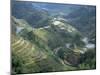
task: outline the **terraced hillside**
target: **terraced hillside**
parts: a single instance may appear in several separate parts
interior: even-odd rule
[[[34,65],[35,61],[41,61],[41,60],[46,58],[46,54],[45,54],[40,51],[36,50],[36,46],[31,44],[31,43],[26,40],[22,39],[24,38],[16,37],[13,35],[12,38],[13,38],[12,45],[12,52],[17,55],[26,62],[24,62],[26,66],[27,65],[28,65],[33,63]]]
[[[12,49],[12,56],[13,54],[12,63],[13,73],[18,73],[16,74],[22,73],[20,74],[27,73],[45,72],[61,71],[76,70],[81,68],[81,63],[84,64],[84,61],[79,60],[84,58],[83,57],[88,50],[90,51],[91,49],[86,46],[88,45],[92,45],[84,41],[84,36],[82,36],[80,32],[75,28],[69,24],[65,21],[64,20],[52,19],[49,24],[49,25],[43,27],[35,28],[31,27],[24,19],[17,19],[14,17],[12,17],[12,32],[13,30],[12,37],[11,45]],[[94,56],[93,59],[94,59],[91,64],[95,62],[95,58]],[[92,48],[94,52],[94,47],[92,47]],[[87,62],[87,58],[85,58],[84,59],[86,59],[86,63]],[[86,67],[82,68],[82,69],[86,69],[85,68]],[[91,59],[91,57],[88,58],[90,59]],[[92,65],[95,66],[91,68],[93,68],[96,66]],[[90,68],[86,68],[87,69],[89,69]],[[83,65],[86,66],[88,65]]]
[[[30,65],[31,67],[31,68],[29,68],[30,71],[31,69],[32,68],[32,72],[41,72],[46,70],[47,71],[49,71],[50,68],[50,71],[57,71],[57,69],[58,67],[58,70],[61,70],[62,67],[64,70],[63,66],[64,68],[64,65],[60,65],[61,62],[58,60],[57,60],[56,56],[54,56],[50,54],[49,54],[43,50],[39,48],[33,44],[29,42],[28,41],[23,39],[24,38],[14,36],[13,34],[12,37],[12,46],[11,44],[12,48],[12,54],[13,52],[15,56],[16,55],[24,61],[22,71],[21,73],[25,73],[24,72],[28,73],[28,68]],[[52,63],[54,64],[49,64]],[[55,67],[56,65],[57,67]],[[46,69],[47,67],[47,70]]]
[[[64,63],[63,64],[63,60],[59,58],[58,60],[58,56],[55,55],[46,44],[44,44],[42,43],[46,43],[43,41],[44,42],[39,41],[40,40],[43,40],[41,39],[40,38],[37,43],[36,41],[26,38],[25,38],[26,36],[23,37],[23,36],[16,32],[16,31],[18,27],[19,26],[20,28],[20,25],[18,25],[19,23],[19,21],[17,21],[12,23],[17,23],[15,24],[14,24],[16,29],[15,28],[15,33],[13,34],[12,32],[12,40],[11,44],[12,50],[12,55],[16,56],[23,61],[22,64],[21,72],[18,71],[18,73],[26,73],[33,72],[31,73],[36,72],[41,72],[54,71],[69,70],[76,69],[73,67],[69,66]],[[28,34],[28,31],[26,30],[30,29],[25,27],[25,26],[22,25],[21,27],[23,26],[24,28],[27,32]],[[15,71],[13,72],[17,72],[18,68],[17,70],[15,63],[13,66],[14,67],[15,65]],[[38,42],[40,42],[43,46],[39,45]],[[17,59],[13,59],[13,61],[15,60]],[[44,46],[45,46],[45,48],[43,47]],[[19,67],[21,66],[16,66]],[[14,19],[16,18],[12,18]],[[14,21],[16,20],[12,20]],[[51,64],[52,63],[54,64]]]
[[[30,59],[27,60],[28,62],[31,62],[29,61],[32,58],[32,60],[37,60],[37,61],[42,60],[43,58],[46,58],[46,54],[45,54],[42,52],[38,50],[36,51],[36,46],[31,44],[30,42],[28,42],[28,41],[23,39],[23,38],[20,38],[20,37],[19,38],[16,38],[16,37],[12,37],[14,39],[14,41],[12,41],[12,50],[15,52],[15,54],[18,54],[20,56],[24,58],[30,58]],[[39,59],[41,57],[41,59]],[[38,58],[39,60],[37,60]],[[34,55],[33,55],[34,52]],[[42,57],[44,57],[42,58]],[[13,35],[14,36],[14,35]],[[31,57],[31,58],[30,57]],[[25,60],[26,60],[26,59]]]
[[[12,30],[11,31],[11,42],[12,62],[12,75],[20,74],[37,73],[44,72],[48,72],[76,70],[95,69],[96,67],[96,60],[95,41],[95,15],[95,6],[73,5],[67,4],[69,5],[63,4],[65,5],[61,4],[60,5],[55,3],[41,3],[21,1],[17,1],[13,0],[11,4],[12,5],[12,9],[11,26]]]

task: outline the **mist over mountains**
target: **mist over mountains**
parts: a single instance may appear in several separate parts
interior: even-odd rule
[[[48,72],[63,71],[80,70],[91,69],[95,69],[96,67],[96,61],[95,42],[95,25],[96,13],[95,9],[96,10],[95,6],[79,5],[66,4],[46,3],[27,2],[19,1],[12,1],[12,18],[11,16],[12,24],[12,34],[11,32],[12,38],[11,44],[12,50],[12,73],[14,74],[35,73]]]

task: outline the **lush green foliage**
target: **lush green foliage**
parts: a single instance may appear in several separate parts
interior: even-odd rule
[[[69,14],[71,16],[65,15],[55,14],[51,14],[47,11],[41,9],[41,10],[38,9],[33,6],[32,3],[25,3],[16,1],[12,3],[12,10],[13,8],[12,15],[12,39],[11,45],[12,49],[12,74],[16,74],[31,73],[48,72],[63,71],[76,70],[91,69],[95,69],[96,67],[96,52],[94,47],[88,48],[90,47],[86,47],[91,44],[95,45],[95,29],[93,29],[95,27],[94,23],[95,25],[95,12],[91,12],[93,11],[95,10],[94,8],[90,10],[90,12],[85,12],[88,11],[87,8],[83,8],[83,6],[82,6],[75,11],[76,10],[73,10],[73,12]],[[92,22],[88,22],[87,18],[88,14],[88,13],[92,13],[88,15],[90,16],[90,17]],[[90,31],[90,24],[91,24],[93,30]],[[85,37],[89,39],[84,42],[84,39]],[[79,12],[79,9],[80,11],[82,7],[82,11]],[[68,22],[65,20],[68,19]],[[86,6],[89,8],[91,7]],[[90,15],[93,14],[94,14],[94,15]],[[71,18],[72,20],[69,19]],[[89,34],[88,36],[86,35]]]

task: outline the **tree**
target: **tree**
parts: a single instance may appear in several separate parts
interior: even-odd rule
[[[15,54],[13,52],[12,55],[12,74],[17,74],[22,73],[22,69],[24,61],[19,57]]]

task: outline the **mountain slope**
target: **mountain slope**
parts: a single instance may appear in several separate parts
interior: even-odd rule
[[[85,62],[83,61],[80,63],[80,59],[84,56],[87,51],[89,50],[87,46],[86,48],[87,43],[84,42],[83,39],[84,38],[78,30],[69,24],[65,21],[59,20],[60,19],[53,20],[55,19],[50,20],[49,25],[42,27],[34,28],[29,25],[24,19],[17,19],[14,17],[12,17],[12,44],[11,42],[12,49],[12,53],[14,58],[16,58],[17,59],[13,59],[13,64],[14,62],[13,68],[15,69],[14,72],[19,73],[26,73],[43,72],[59,71],[72,70],[78,70],[81,63]],[[18,63],[22,58],[21,64],[18,66],[17,67],[14,61],[16,61]],[[22,69],[20,70],[19,71],[19,66]],[[90,57],[89,59],[91,59]]]
[[[74,67],[67,65],[64,63],[63,62],[59,57],[54,54],[55,53],[51,51],[53,50],[49,50],[51,49],[46,45],[44,41],[42,42],[41,40],[43,39],[38,39],[38,37],[36,35],[35,38],[36,36],[35,40],[33,40],[34,38],[29,39],[29,37],[28,38],[27,35],[30,36],[29,35],[31,31],[34,32],[34,29],[31,29],[29,32],[28,30],[32,27],[28,26],[27,22],[25,25],[25,21],[23,24],[23,20],[20,20],[19,18],[19,20],[13,17],[12,16],[13,21],[12,19],[13,23],[12,23],[14,26],[14,30],[12,29],[14,32],[12,34],[12,40],[11,44],[12,50],[12,54],[14,58],[16,57],[18,58],[12,60],[14,61],[11,63],[15,63],[12,65],[13,67],[14,70],[15,68],[14,72],[19,73],[25,73],[42,72],[57,71],[66,70],[70,70],[74,69]],[[23,33],[23,29],[26,30],[27,34],[25,33],[23,34],[25,35],[27,36],[24,36],[23,36],[20,34],[21,33],[19,32]],[[21,64],[21,67],[20,66],[20,65],[16,66],[16,65],[21,58],[22,62],[18,63]],[[16,32],[18,27],[19,28],[22,27],[24,28],[18,32]],[[20,72],[18,68],[20,68],[22,69],[20,70]],[[35,31],[35,33],[37,32],[39,31]],[[32,34],[30,37],[33,36]],[[36,30],[38,30],[37,28]],[[44,45],[41,45],[42,44]],[[54,64],[51,64],[52,63]]]
[[[83,69],[95,69],[96,60],[95,47],[95,12],[95,7],[87,6],[69,5],[62,5],[50,4],[52,5],[46,4],[44,2],[43,6],[41,3],[23,2],[16,1],[12,2],[12,23],[11,21],[12,27],[12,31],[11,35],[12,39],[11,41],[12,53],[12,66],[13,72],[14,74],[33,73],[46,72],[65,71]],[[60,9],[56,8],[58,7],[62,8]],[[66,11],[65,8],[64,6],[66,6]],[[73,7],[76,6],[77,8]],[[45,6],[46,8],[46,9],[44,8]],[[54,10],[57,9],[57,11]],[[63,13],[63,14],[60,13],[64,12]],[[73,10],[70,9],[72,8]],[[68,6],[68,10],[67,8]]]
[[[13,17],[14,15],[15,17],[20,19],[24,19],[33,27],[40,27],[46,24],[43,22],[47,22],[49,18],[48,17],[48,12],[44,11],[40,10],[42,11],[36,9],[35,7],[34,9],[34,5],[33,7],[32,2],[28,2],[24,1],[26,2],[20,1],[12,1],[12,12],[11,12]]]
[[[63,17],[66,18],[68,22],[74,26],[82,33],[86,36],[90,38],[92,33],[95,33],[96,25],[95,27],[96,23],[96,7],[94,6],[82,6],[84,7],[80,7],[80,9],[79,9],[75,11],[74,11],[68,15]],[[89,31],[91,32],[88,32]]]

